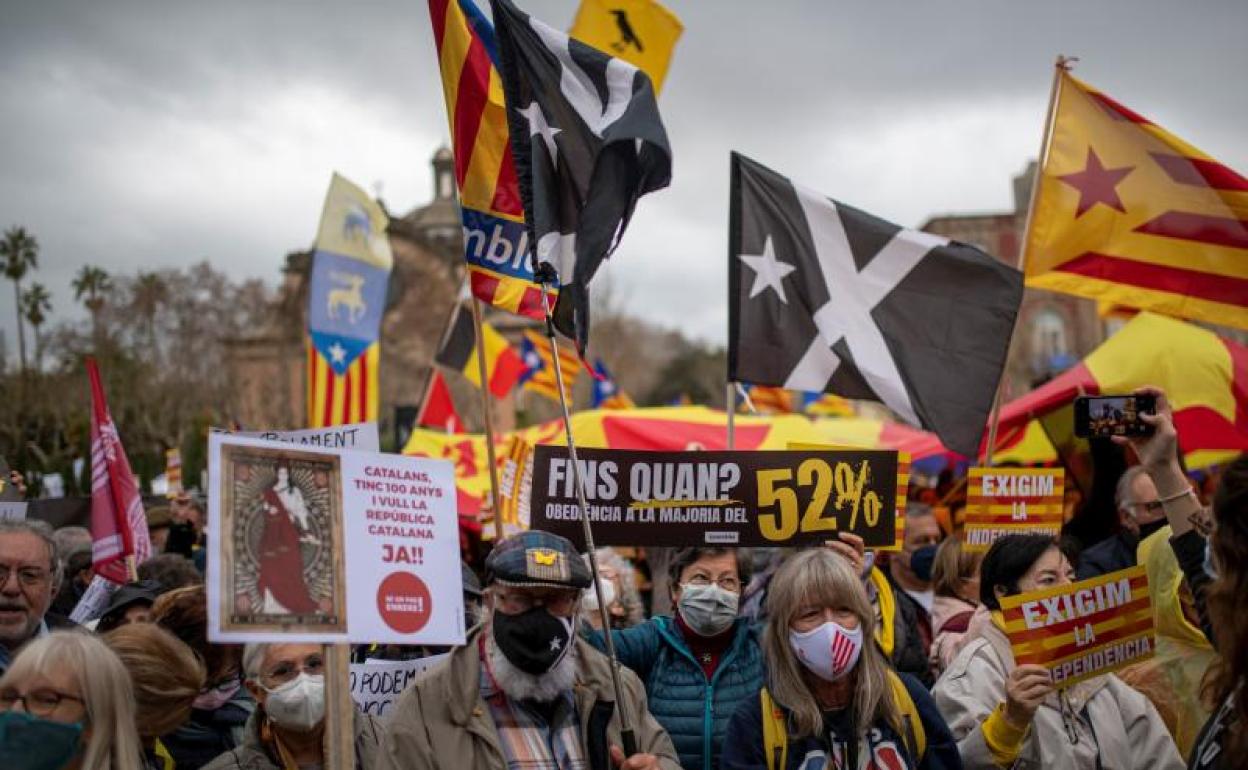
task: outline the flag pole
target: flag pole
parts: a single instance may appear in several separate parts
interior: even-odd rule
[[[735,412],[736,406],[734,384],[732,380],[727,380],[726,391],[727,427],[727,449],[731,450],[735,448]]]
[[[540,263],[535,273],[535,277],[542,287],[541,294],[545,320],[545,330],[551,346],[552,357],[572,469],[573,479],[576,490],[585,543],[601,621],[606,654],[610,660],[611,677],[618,710],[622,748],[626,757],[636,754],[636,740],[631,724],[631,718],[624,706],[623,691],[620,682],[618,669],[619,665],[610,626],[610,619],[602,587],[583,483],[571,422],[548,291],[557,282],[557,275],[550,263]]]
[[[479,373],[486,438],[487,460],[489,467],[489,472],[493,518],[496,544],[504,538],[504,531],[500,508],[498,479],[494,445],[495,435],[493,421],[491,396],[485,356],[485,346],[482,322],[482,315],[477,297],[472,295],[471,302],[474,330],[476,338],[476,355]]]
[[[1030,238],[1030,231],[1037,204],[1039,188],[1051,146],[1052,132],[1061,86],[1061,75],[1070,69],[1073,62],[1077,61],[1077,57],[1069,57],[1059,54],[1055,60],[1053,77],[1036,171],[1032,181],[1022,243],[1015,265],[1016,269],[1022,269],[1024,264]],[[987,440],[983,455],[982,464],[988,467],[993,465],[1005,380],[1005,372],[1003,371],[994,396]],[[1012,334],[1005,358],[1007,367],[1016,334]]]

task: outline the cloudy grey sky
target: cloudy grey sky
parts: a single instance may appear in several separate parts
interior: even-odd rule
[[[1006,210],[1012,206],[1011,179],[1037,151],[1055,54],[1080,55],[1076,74],[1240,171],[1248,171],[1248,91],[1242,81],[1248,66],[1248,3],[1238,0],[1180,3],[1169,0],[931,0],[855,2],[778,0],[668,0],[686,25],[660,103],[674,153],[673,185],[645,199],[608,271],[613,293],[625,308],[711,341],[725,339],[728,150],[737,149],[811,187],[907,226],[938,213]],[[376,0],[368,2],[217,0],[146,2],[130,0],[0,0],[0,228],[22,223],[43,245],[38,279],[50,287],[58,318],[78,316],[68,281],[84,262],[122,273],[207,259],[232,274],[276,281],[284,253],[310,243],[331,172],[339,171],[369,189],[380,181],[390,210],[405,212],[429,199],[429,156],[449,136],[426,4],[420,0]],[[518,0],[521,7],[559,28],[570,25],[578,0]],[[12,289],[0,286],[0,324],[15,355]]]

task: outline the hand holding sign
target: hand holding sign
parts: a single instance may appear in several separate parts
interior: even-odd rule
[[[1031,722],[1038,707],[1054,689],[1052,679],[1049,672],[1045,667],[1034,664],[1023,664],[1013,670],[1005,682],[1006,690],[1005,717],[1010,724],[1019,729],[1025,729]]]

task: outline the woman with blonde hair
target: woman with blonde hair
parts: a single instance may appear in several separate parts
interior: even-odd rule
[[[766,667],[766,688],[739,708],[731,721],[721,763],[722,770],[796,770],[808,767],[849,768],[876,767],[900,770],[936,770],[962,767],[954,740],[926,689],[913,677],[894,672],[873,640],[876,617],[858,574],[845,558],[825,548],[806,550],[788,559],[774,575],[767,598],[768,622],[762,643]]]
[[[136,733],[131,681],[122,663],[99,638],[81,632],[57,631],[32,641],[22,649],[0,681],[0,766],[9,770],[129,770],[142,766],[140,743]]]
[[[938,679],[964,645],[971,620],[978,606],[979,584],[979,570],[982,554],[964,549],[958,537],[949,537],[944,540],[937,549],[932,570],[932,579],[934,595],[931,613],[933,639],[929,660],[934,677]]]
[[[148,767],[169,770],[174,766],[174,760],[159,739],[177,729],[189,719],[193,703],[204,685],[205,671],[203,661],[185,644],[162,627],[149,623],[123,625],[104,636],[105,643],[116,653],[130,674],[136,705],[136,722]]]

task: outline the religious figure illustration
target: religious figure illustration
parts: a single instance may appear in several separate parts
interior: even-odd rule
[[[223,448],[222,500],[223,568],[223,622],[237,630],[301,629],[310,631],[341,630],[345,627],[345,593],[342,557],[341,473],[338,458],[297,451],[231,446]]]

